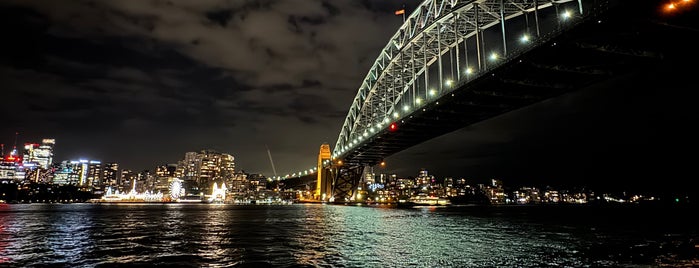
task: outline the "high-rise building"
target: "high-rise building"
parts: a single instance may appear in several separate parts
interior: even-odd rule
[[[177,168],[177,164],[166,164],[168,165],[163,165],[156,167],[155,181],[155,185],[153,191],[156,192],[160,192],[167,196],[170,196],[170,191],[171,185],[175,180],[175,176]]]
[[[51,167],[53,159],[53,151],[55,144],[55,139],[43,139],[41,144],[33,144],[31,143],[25,144],[25,161],[36,163],[40,167],[44,169],[48,169]]]
[[[11,154],[8,156],[0,156],[0,183],[15,182],[23,181],[25,174],[21,166],[22,158]]]
[[[118,163],[111,162],[109,163],[105,163],[103,169],[103,176],[102,174],[103,183],[107,186],[111,186],[113,187],[119,185],[121,177],[120,176],[119,171],[119,167]]]
[[[135,180],[137,176],[136,175],[132,170],[127,169],[123,169],[121,172],[120,177],[121,178],[118,184],[119,190],[123,192],[126,191],[130,190],[132,187],[133,180]]]
[[[25,143],[24,147],[23,158],[22,163],[25,168],[34,170],[33,169],[39,166],[39,164],[36,160],[35,154],[35,150],[38,149],[40,145],[35,143]]]
[[[188,193],[195,193],[200,192],[209,193],[214,182],[221,183],[231,179],[235,176],[235,169],[234,158],[231,154],[222,153],[211,150],[203,150],[200,152],[187,152],[183,161],[179,161],[176,173],[183,180]]]
[[[102,166],[100,161],[89,161],[88,164],[87,181],[87,185],[94,188],[100,188],[104,186],[103,183],[102,171],[103,172]]]
[[[62,161],[56,169],[53,180],[53,184],[66,185],[74,185],[86,189],[92,189],[100,182],[101,164],[99,161],[81,160],[73,160],[71,161]]]
[[[80,162],[72,161],[62,161],[61,163],[56,165],[56,167],[53,179],[53,184],[64,185],[78,185],[80,176],[81,168]]]

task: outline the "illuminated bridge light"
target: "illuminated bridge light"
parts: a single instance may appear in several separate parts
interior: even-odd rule
[[[490,58],[489,56],[490,60],[494,61],[499,59],[499,55],[496,53],[491,53]]]
[[[422,103],[422,99],[418,98],[416,100],[416,104],[418,104],[418,105]]]
[[[530,36],[526,34],[524,34],[520,39],[521,43],[528,43],[530,40]]]
[[[453,83],[453,81],[451,80],[446,80],[445,85],[449,87],[451,87]]]
[[[395,123],[391,123],[389,128],[392,132],[393,131],[397,130],[397,124]]]
[[[564,20],[569,19],[572,15],[570,11],[569,10],[565,10],[562,14],[563,15],[561,15]]]
[[[469,67],[470,68],[466,68],[465,73],[470,75],[471,74],[473,73],[473,68]]]
[[[436,90],[432,89],[429,91],[429,95],[431,96],[435,96],[436,94]]]
[[[400,117],[398,116],[400,115],[396,112],[392,115],[396,118]]]
[[[403,108],[404,111],[409,111],[410,107],[407,105],[406,104]]]

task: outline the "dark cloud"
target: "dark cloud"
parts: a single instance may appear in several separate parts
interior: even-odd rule
[[[15,131],[21,131],[20,139],[35,140],[45,137],[54,137],[58,140],[57,159],[90,157],[106,161],[119,161],[127,168],[150,169],[157,164],[176,161],[187,151],[210,148],[233,153],[237,158],[238,166],[249,171],[272,174],[264,145],[272,150],[278,170],[290,170],[315,163],[317,147],[323,142],[333,143],[352,98],[376,55],[402,21],[391,14],[399,4],[388,5],[376,2],[296,0],[290,1],[159,1],[80,2],[6,1],[0,4],[0,24],[7,37],[0,50],[0,78],[4,86],[2,112],[23,115],[6,119],[2,129],[3,142],[9,144]]]

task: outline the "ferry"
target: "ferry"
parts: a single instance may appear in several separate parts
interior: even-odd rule
[[[402,207],[426,206],[447,206],[451,205],[450,200],[446,198],[430,196],[424,193],[419,194],[411,197],[407,199],[400,199],[397,204]]]

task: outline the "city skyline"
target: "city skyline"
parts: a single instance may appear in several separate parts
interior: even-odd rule
[[[57,159],[111,159],[135,170],[151,169],[160,164],[176,162],[184,152],[211,149],[234,154],[240,167],[249,172],[273,175],[268,148],[279,175],[314,166],[321,143],[334,143],[357,88],[382,47],[402,23],[402,17],[394,15],[395,10],[405,8],[408,14],[421,1],[287,1],[263,3],[244,2],[215,4],[174,2],[170,5],[135,2],[105,3],[50,3],[27,1],[4,1],[0,3],[3,26],[12,37],[2,46],[0,80],[4,85],[2,112],[6,116],[0,136],[7,149],[17,130],[22,140],[39,140],[46,135],[57,139]],[[523,183],[568,180],[573,184],[614,184],[653,189],[655,180],[671,180],[682,187],[692,188],[697,184],[683,177],[693,172],[691,160],[683,157],[696,143],[692,122],[698,121],[691,101],[694,97],[692,68],[683,67],[698,57],[689,44],[677,44],[678,50],[662,64],[637,76],[633,84],[608,83],[558,97],[481,122],[406,150],[387,159],[387,171],[408,176],[421,168],[437,171],[439,176],[516,179]]]

